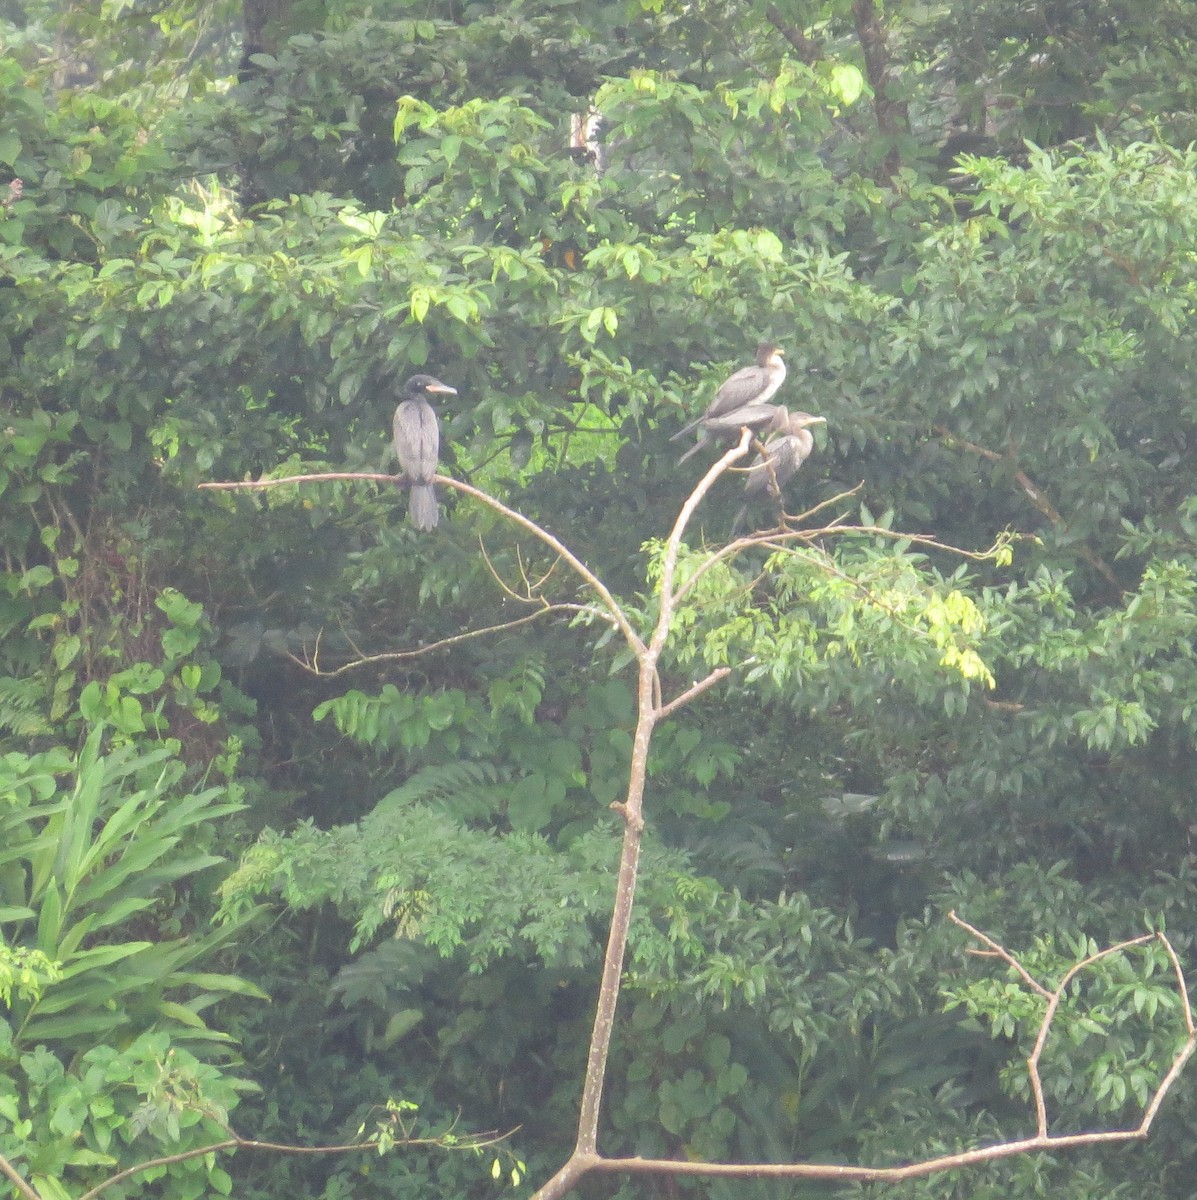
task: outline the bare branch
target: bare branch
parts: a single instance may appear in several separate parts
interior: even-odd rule
[[[977,940],[988,947],[991,954],[1002,959],[1017,972],[1029,988],[1045,999],[1051,1000],[1052,992],[1035,980],[1017,960],[995,941],[958,916],[953,910],[948,912],[947,919],[965,930]]]
[[[1065,973],[1055,991],[1045,990],[1005,948],[952,913],[948,917],[987,947],[985,952],[1008,962],[1037,993],[1050,999],[1036,1043],[1032,1081],[1037,1082],[1037,1061],[1059,1001],[1076,974],[1106,957],[1153,940],[1162,942],[1173,966],[1181,999],[1187,1036],[1146,1107],[1142,1121],[1131,1129],[1055,1135],[1048,1134],[1042,1109],[1042,1088],[1036,1090],[1037,1132],[1034,1136],[934,1157],[900,1166],[878,1167],[820,1163],[703,1163],[666,1159],[616,1158],[576,1155],[536,1196],[536,1200],[555,1200],[569,1190],[581,1175],[589,1171],[715,1178],[796,1178],[864,1182],[895,1182],[986,1163],[1037,1151],[1056,1151],[1067,1148],[1145,1140],[1164,1099],[1197,1045],[1197,1032],[1179,960],[1163,933],[1143,935],[1104,949],[1078,962]]]
[[[1003,454],[981,446],[960,437],[943,425],[935,425],[933,430],[946,444],[964,449],[989,461],[1008,463],[1019,487],[1043,516],[1053,525],[1065,531],[1068,527],[1064,518],[1052,504],[1043,489],[1033,482],[1017,463],[1013,450]],[[1076,552],[1100,574],[1120,597],[1124,593],[1124,588],[1109,565],[1084,543],[1076,545]]]
[[[624,833],[616,889],[584,1079],[575,1146],[571,1161],[595,1155],[605,1076],[632,915],[644,821],[642,809],[651,736],[659,715],[661,688],[657,665],[667,637],[674,605],[673,584],[682,537],[692,514],[723,471],[746,453],[752,433],[745,428],[738,445],[724,454],[705,474],[683,504],[669,536],[662,558],[657,621],[647,644],[629,639],[638,660],[637,719],[633,740],[626,798],[619,809],[624,819]],[[541,1189],[543,1195],[560,1195],[564,1192]],[[552,1187],[565,1186],[556,1175]]]
[[[701,694],[731,673],[732,667],[721,667],[713,670],[704,678],[666,704],[659,706],[657,710],[657,720],[663,719]]]
[[[324,678],[333,678],[362,667],[414,659],[446,649],[459,644],[518,627],[559,612],[592,613],[610,621],[609,615],[601,610],[584,605],[570,604],[549,604],[545,602],[537,611],[509,621],[471,630],[439,640],[411,650],[382,652],[375,654],[361,654],[352,661],[330,670],[319,669],[316,654],[307,660],[289,651],[284,652],[284,656],[310,674]]]
[[[42,1200],[39,1195],[21,1176],[6,1158],[0,1154],[0,1172],[7,1177],[26,1200]]]
[[[905,542],[977,562],[990,561],[1008,540],[1002,537],[984,551],[971,551],[941,541],[929,535],[905,533],[873,525],[845,525],[838,523],[811,529],[789,528],[762,532],[735,539],[708,555],[675,594],[675,603],[681,600],[705,573],[719,563],[738,556],[744,550],[756,547],[766,547],[781,551],[789,550],[794,543],[813,545],[820,540],[834,536],[865,535]],[[858,489],[853,489],[811,509],[812,513],[853,494]],[[794,517],[786,517],[786,521],[797,521],[807,514]]]
[[[1047,1112],[1039,1066],[1042,1054],[1047,1044],[1052,1024],[1068,985],[1078,973],[1099,960],[1130,947],[1153,940],[1153,935],[1148,934],[1118,944],[1087,957],[1076,964],[1065,973],[1055,990],[1050,994],[1048,1002],[1032,1052],[1027,1060],[1028,1075],[1033,1094],[1036,1109],[1037,1131],[1041,1136],[1047,1136]]]
[[[557,538],[525,516],[473,486],[451,478],[434,475],[434,481],[474,498],[528,531],[554,550],[598,595],[633,652],[638,655],[644,650],[645,644],[633,628],[622,608],[601,580]]]
[[[1197,1031],[1182,968],[1174,949],[1163,933],[1147,934],[1112,945],[1084,958],[1072,966],[1063,976],[1055,989],[1049,990],[1038,983],[1014,956],[998,943],[960,918],[953,910],[947,917],[988,948],[986,952],[1007,962],[1034,991],[1048,1001],[1027,1066],[1036,1112],[1037,1141],[1049,1141],[1054,1145],[1060,1145],[1062,1138],[1048,1136],[1046,1106],[1039,1067],[1055,1016],[1068,986],[1079,973],[1106,957],[1157,939],[1164,947],[1175,975],[1187,1037],[1145,1109],[1143,1119],[1137,1128],[1106,1134],[1074,1135],[1081,1138],[1118,1138],[1124,1140],[1146,1135],[1164,1098],[1197,1045]]]
[[[1157,932],[1156,936],[1164,947],[1174,971],[1181,999],[1187,1034],[1191,1036],[1197,1035],[1197,1027],[1194,1022],[1194,1017],[1184,974],[1176,952],[1168,938],[1161,932]]]
[[[207,482],[196,485],[199,490],[260,490],[282,485],[342,481],[378,481],[401,487],[407,482],[400,476],[380,473],[360,472],[329,472],[273,478],[260,477],[257,481],[233,481]]]
[[[677,561],[683,534],[698,506],[717,480],[731,465],[745,456],[753,439],[752,430],[744,429],[737,445],[725,453],[703,476],[683,505],[667,540],[662,561],[658,620],[650,644],[654,651],[654,658],[658,656],[667,636],[675,604],[687,585],[676,595],[673,588]]]
[[[366,1150],[377,1150],[378,1144],[373,1140],[321,1146],[301,1146],[243,1138],[234,1131],[226,1128],[230,1136],[224,1140],[172,1154],[149,1159],[114,1174],[81,1195],[78,1200],[93,1200],[118,1183],[149,1170],[230,1149],[250,1149],[297,1155],[319,1156]],[[512,1133],[476,1135],[456,1141],[452,1149],[483,1149],[500,1143],[510,1137]],[[431,1146],[446,1146],[441,1137],[405,1138],[395,1140],[394,1144],[406,1147]],[[26,1194],[38,1200],[37,1193],[30,1189]],[[25,1193],[27,1184],[20,1188]],[[21,1181],[14,1179],[20,1186]]]
[[[158,1167],[170,1165],[224,1150],[237,1148],[242,1140],[234,1135],[232,1138],[174,1154],[162,1156],[142,1162],[116,1173],[81,1195],[78,1200],[93,1200],[111,1187],[124,1180]]]
[[[1054,1151],[1072,1147],[1143,1140],[1146,1131],[1135,1130],[1096,1132],[1067,1135],[1036,1136],[955,1153],[896,1167],[877,1167],[819,1163],[778,1164],[774,1163],[735,1164],[731,1163],[699,1163],[680,1160],[629,1158],[601,1158],[589,1167],[595,1171],[635,1174],[665,1174],[681,1176],[734,1178],[797,1178],[865,1182],[895,1182],[999,1160],[1036,1151]]]
[[[591,570],[555,537],[523,515],[473,486],[446,476],[435,475],[431,481],[470,496],[498,512],[514,523],[530,532],[559,554],[599,596],[633,651],[638,654],[643,650],[644,644],[613,595]],[[256,490],[291,484],[297,484],[355,480],[377,481],[399,486],[403,481],[401,476],[367,472],[335,472],[292,476],[252,481],[202,483],[199,488],[209,490]]]

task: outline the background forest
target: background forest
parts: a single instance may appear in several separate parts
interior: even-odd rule
[[[647,786],[647,845],[600,1146],[612,1154],[890,1164],[1025,1133],[1033,1125],[1022,1066],[1042,1008],[944,919],[953,908],[1053,979],[1094,946],[1163,928],[1194,967],[1197,536],[1197,8],[1185,0],[697,0],[452,0],[0,2],[0,1001],[0,1155],[45,1198],[76,1197],[122,1168],[238,1134],[306,1146],[410,1135],[429,1144],[312,1157],[253,1151],[179,1159],[124,1179],[104,1195],[240,1199],[527,1195],[569,1153],[612,891],[633,716],[633,671],[580,585],[537,543],[466,497],[444,493],[438,530],[412,531],[402,490],[369,481],[220,494],[198,484],[315,471],[394,471],[388,432],[400,382],[424,369],[459,389],[441,408],[443,467],[548,527],[649,622],[660,541],[711,457],[678,466],[669,438],[764,337],[788,352],[782,402],[828,418],[787,496],[794,514],[859,487],[823,515],[929,537],[962,553],[861,532],[779,562],[751,552],[711,573],[680,613],[661,670],[675,693],[716,665],[733,671],[657,731]],[[583,1184],[586,1196],[1192,1198],[1197,1170],[1197,1075],[1174,1089],[1147,1144],[1027,1157],[892,1187],[603,1177]],[[1142,953],[1111,960],[1080,991],[1044,1061],[1053,1130],[1133,1126],[1183,1032],[1164,960]],[[743,489],[722,478],[687,534],[694,555],[725,542]],[[571,144],[571,123],[594,108],[602,117],[597,146]],[[471,1152],[467,1134],[516,1130],[501,1146]]]

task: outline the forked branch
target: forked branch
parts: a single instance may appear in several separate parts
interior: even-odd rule
[[[1163,933],[1148,934],[1105,948],[1075,963],[1052,989],[1037,981],[1013,953],[951,912],[947,917],[986,947],[981,953],[1007,962],[1033,991],[1048,1000],[1027,1065],[1036,1109],[1035,1135],[896,1166],[879,1167],[821,1163],[701,1163],[666,1159],[606,1158],[594,1153],[574,1165],[583,1173],[594,1172],[721,1178],[793,1178],[864,1182],[895,1182],[987,1163],[1032,1152],[1145,1140],[1165,1098],[1197,1046],[1197,1030],[1183,972],[1174,948]],[[1076,976],[1105,958],[1154,941],[1163,946],[1173,969],[1186,1036],[1144,1108],[1142,1119],[1134,1126],[1106,1131],[1055,1135],[1049,1133],[1039,1063],[1062,999]],[[566,1193],[547,1185],[535,1194],[534,1200],[550,1200]]]

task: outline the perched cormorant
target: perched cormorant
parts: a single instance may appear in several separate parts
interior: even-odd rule
[[[745,502],[739,511],[733,525],[733,531],[741,527],[750,503],[767,493],[780,502],[781,490],[813,450],[814,440],[808,426],[825,422],[826,418],[802,412],[787,413],[778,432],[773,433],[764,443],[765,456],[758,455],[746,473]]]
[[[403,474],[409,485],[408,519],[417,530],[433,529],[438,524],[439,512],[435,490],[431,482],[437,468],[439,448],[439,426],[437,417],[428,398],[432,394],[457,395],[456,389],[428,375],[418,373],[406,381],[400,394],[402,399],[395,412],[393,428],[394,446]]]
[[[767,403],[779,389],[786,376],[782,350],[773,343],[763,342],[757,348],[755,364],[738,370],[720,386],[706,411],[699,417],[689,422],[669,439],[677,440],[698,426],[702,426],[696,445],[679,459],[680,464],[719,437],[734,433],[741,427],[761,428],[771,421],[774,413]],[[728,425],[734,414],[739,418],[738,425]]]

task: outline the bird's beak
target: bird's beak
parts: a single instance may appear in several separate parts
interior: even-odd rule
[[[450,394],[454,395],[458,394],[456,389],[448,385],[439,382],[436,382],[425,385],[425,390],[432,393],[441,394]]]

